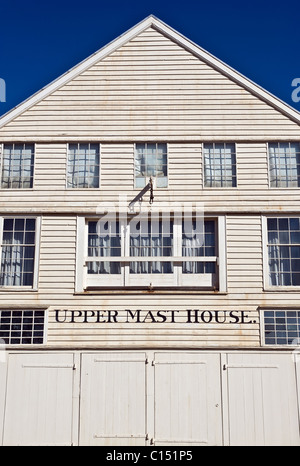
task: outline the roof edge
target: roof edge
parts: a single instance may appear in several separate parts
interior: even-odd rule
[[[240,85],[284,114],[295,121],[296,123],[300,124],[300,112],[299,112],[291,106],[279,98],[239,72],[203,48],[152,15],[153,21],[152,27],[153,26],[159,31],[165,34],[205,62]]]
[[[0,128],[38,102],[44,98],[88,68],[133,38],[145,29],[151,26],[154,19],[154,15],[151,15],[146,18],[92,54],[74,66],[29,97],[7,112],[0,118]]]
[[[202,48],[198,45],[153,15],[151,14],[143,20],[103,47],[73,67],[9,111],[0,118],[0,128],[40,101],[87,69],[95,63],[111,53],[121,46],[149,27],[153,27],[160,32],[186,49],[221,73],[225,75],[268,104],[298,124],[300,124],[300,112],[269,92]]]

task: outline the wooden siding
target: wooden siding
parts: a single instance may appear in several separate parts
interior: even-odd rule
[[[175,294],[133,293],[75,294],[75,272],[76,217],[71,216],[43,216],[42,221],[41,248],[39,270],[39,287],[37,292],[0,291],[1,308],[21,307],[30,308],[37,306],[47,308],[49,316],[47,344],[52,345],[82,346],[95,345],[102,347],[182,347],[260,346],[259,306],[299,306],[300,292],[263,292],[262,246],[261,241],[261,217],[257,215],[250,216],[232,215],[227,217],[227,266],[228,294],[190,293]],[[55,318],[55,309],[107,311],[118,310],[121,320],[125,315],[127,309],[145,311],[176,311],[176,322],[154,323],[119,322],[113,323],[56,323]],[[241,324],[231,323],[219,324],[215,322],[207,323],[187,323],[186,314],[187,309],[203,311],[246,311],[248,323]]]
[[[268,104],[204,62],[181,46],[153,28],[149,28],[32,107],[0,129],[0,142],[26,141],[35,142],[34,184],[32,189],[16,190],[1,189],[0,215],[42,215],[39,266],[38,291],[0,290],[1,308],[43,308],[48,310],[47,345],[96,346],[105,348],[140,347],[161,347],[188,348],[238,346],[260,347],[259,306],[298,306],[300,292],[263,292],[263,257],[261,216],[269,213],[300,214],[299,189],[269,189],[267,142],[273,140],[291,141],[300,139],[299,125]],[[75,294],[77,215],[89,216],[119,210],[121,204],[127,208],[140,191],[134,188],[134,142],[139,141],[147,142],[152,140],[168,143],[168,188],[155,190],[152,211],[192,208],[199,202],[207,215],[226,214],[227,293],[159,293],[110,292]],[[100,146],[100,189],[66,189],[67,145],[69,141],[99,142]],[[202,150],[204,141],[236,142],[237,188],[204,188]],[[178,311],[176,323],[56,323],[55,309],[107,311],[118,310],[121,318],[127,309],[146,311]],[[186,323],[186,309],[214,312],[244,311],[248,316],[246,324],[228,323]],[[149,209],[147,193],[142,202],[143,209]]]
[[[150,27],[112,53],[30,108],[0,129],[0,141],[55,141],[78,140],[100,141],[165,140],[171,141],[244,140],[261,140],[295,138],[300,136],[299,125],[259,98],[188,51],[178,44],[155,29]]]

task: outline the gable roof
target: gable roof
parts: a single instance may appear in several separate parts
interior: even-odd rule
[[[277,110],[300,125],[300,113],[290,106],[232,68],[166,24],[154,16],[150,15],[135,26],[102,48],[46,86],[29,98],[8,112],[0,118],[0,128],[46,97],[102,59],[110,54],[148,28],[152,27],[172,40],[209,65],[241,86],[245,89]]]

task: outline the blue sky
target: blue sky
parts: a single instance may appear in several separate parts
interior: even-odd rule
[[[286,0],[282,2],[267,0],[238,1],[234,0],[180,0],[129,0],[125,1],[115,0],[56,0],[46,1],[20,0],[8,1],[0,0],[0,78],[4,79],[6,84],[6,102],[0,102],[0,115],[5,113],[121,34],[150,14],[154,15],[226,63],[293,107],[300,111],[300,102],[292,102],[292,81],[296,78],[300,78],[300,29],[299,24],[300,4],[299,0]]]

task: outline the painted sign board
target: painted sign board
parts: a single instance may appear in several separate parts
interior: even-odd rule
[[[97,324],[132,323],[144,324],[167,323],[175,323],[179,322],[179,317],[181,323],[192,324],[207,324],[211,323],[224,324],[254,324],[257,322],[250,318],[246,311],[234,310],[226,311],[217,311],[192,309],[188,309],[183,312],[178,310],[142,310],[138,309],[134,310],[128,309],[124,311],[110,310],[73,310],[63,309],[61,310],[55,310],[55,319],[57,323],[93,323]]]

